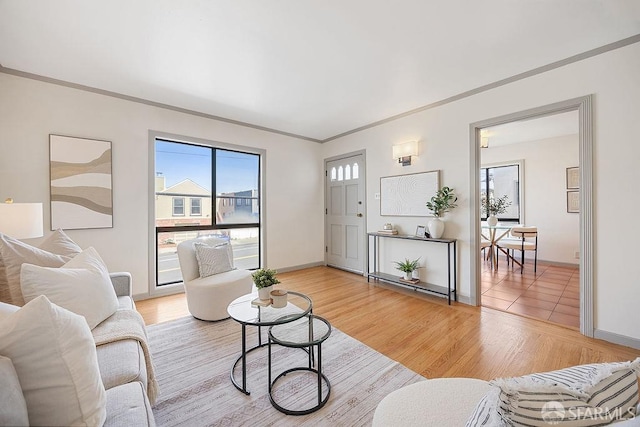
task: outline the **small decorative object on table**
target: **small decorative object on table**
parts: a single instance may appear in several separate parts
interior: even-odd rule
[[[253,282],[258,290],[260,300],[270,300],[270,293],[273,289],[273,285],[281,283],[276,276],[277,272],[278,271],[266,268],[264,269],[259,269],[252,273]]]
[[[271,306],[275,308],[283,308],[287,306],[288,300],[288,292],[285,290],[274,290],[270,292],[271,300]]]
[[[261,307],[267,307],[271,305],[271,299],[264,299],[256,298],[251,301],[252,306]]]
[[[496,226],[498,222],[497,215],[500,214],[505,213],[507,209],[512,203],[506,194],[501,197],[496,199],[495,197],[491,196],[487,198],[486,194],[483,194],[481,202],[481,206],[483,211],[487,214],[487,224],[490,226]]]
[[[398,233],[399,232],[395,229],[394,229],[392,224],[390,223],[387,223],[383,224],[382,230],[377,231],[382,234],[386,234],[397,235]]]
[[[394,261],[396,265],[396,269],[397,269],[405,273],[403,280],[413,282],[413,278],[412,275],[413,271],[417,269],[420,257],[412,261],[407,258],[402,262]]]
[[[426,202],[426,206],[433,214],[435,218],[429,222],[428,227],[430,236],[438,240],[443,234],[445,226],[444,222],[440,219],[447,212],[456,207],[457,197],[455,194],[453,189],[445,186],[438,190],[435,196],[432,197],[430,201]]]
[[[417,237],[423,238],[427,236],[426,227],[418,224],[415,235]]]

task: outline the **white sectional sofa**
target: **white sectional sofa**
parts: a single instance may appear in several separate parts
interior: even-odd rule
[[[104,386],[106,399],[106,417],[103,426],[155,426],[155,423],[148,394],[149,378],[145,356],[141,343],[135,339],[128,338],[120,339],[116,338],[111,342],[95,346],[100,378]],[[135,307],[131,294],[131,276],[127,273],[115,273],[110,275],[119,303],[118,312],[105,320],[100,324],[100,328],[110,328],[109,324],[126,311],[135,312]],[[15,418],[15,402],[7,398],[0,402],[0,425],[29,425],[24,417]],[[7,304],[0,302],[0,320],[19,311],[20,307]],[[10,381],[8,372],[0,368],[0,385],[5,389],[9,387]],[[70,406],[76,406],[76,402],[70,402]]]
[[[132,295],[132,279],[129,273],[109,273],[106,266],[94,248],[82,249],[58,229],[37,248],[0,233],[0,425],[155,426],[152,408],[157,392],[157,387],[143,319],[136,310]]]

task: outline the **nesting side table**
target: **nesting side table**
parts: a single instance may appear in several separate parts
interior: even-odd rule
[[[281,412],[290,415],[305,415],[316,411],[324,406],[329,399],[331,388],[329,380],[322,372],[322,344],[331,334],[331,325],[326,319],[312,314],[308,314],[303,317],[271,326],[269,330],[268,357],[269,385],[269,397],[273,406]],[[317,374],[317,404],[309,408],[292,410],[285,408],[274,399],[273,390],[276,383],[288,374],[300,371],[308,371]],[[272,343],[291,348],[304,348],[308,353],[308,366],[290,368],[281,373],[272,381],[272,371],[271,348]],[[323,382],[326,383],[326,394],[323,398]],[[317,348],[317,357],[314,357],[314,347]],[[314,369],[314,359],[317,363]]]

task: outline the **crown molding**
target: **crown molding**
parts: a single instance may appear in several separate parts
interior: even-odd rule
[[[154,101],[66,81],[5,67],[0,64],[0,72],[90,92],[187,114],[272,133],[318,143],[325,143],[388,123],[405,117],[450,103],[484,92],[558,68],[636,43],[640,42],[640,33],[630,37],[559,60],[543,66],[463,92],[442,100],[429,104],[358,127],[324,139],[314,138],[227,118]]]

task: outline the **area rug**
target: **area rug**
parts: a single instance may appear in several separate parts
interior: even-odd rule
[[[268,389],[267,346],[249,353],[247,368],[247,385],[250,395],[243,394],[232,385],[229,372],[241,349],[241,326],[231,319],[215,322],[203,322],[190,317],[180,319],[148,327],[149,340],[159,386],[159,395],[153,411],[158,426],[367,426],[371,423],[376,406],[389,393],[406,385],[421,381],[423,377],[334,328],[331,335],[322,345],[322,367],[331,384],[329,400],[323,408],[311,414],[299,416],[286,415],[276,410],[270,403]],[[317,399],[317,378],[310,373],[286,375],[279,390],[273,389],[276,400],[281,403],[279,395],[285,396],[283,402],[289,404],[294,400]],[[272,349],[273,377],[287,368],[306,365],[308,356],[303,350],[285,348],[274,345]],[[251,346],[257,344],[257,327],[247,327],[247,341]],[[241,371],[237,368],[234,375],[241,382]],[[266,337],[267,328],[262,328],[262,334]],[[323,385],[323,397],[327,387]]]

